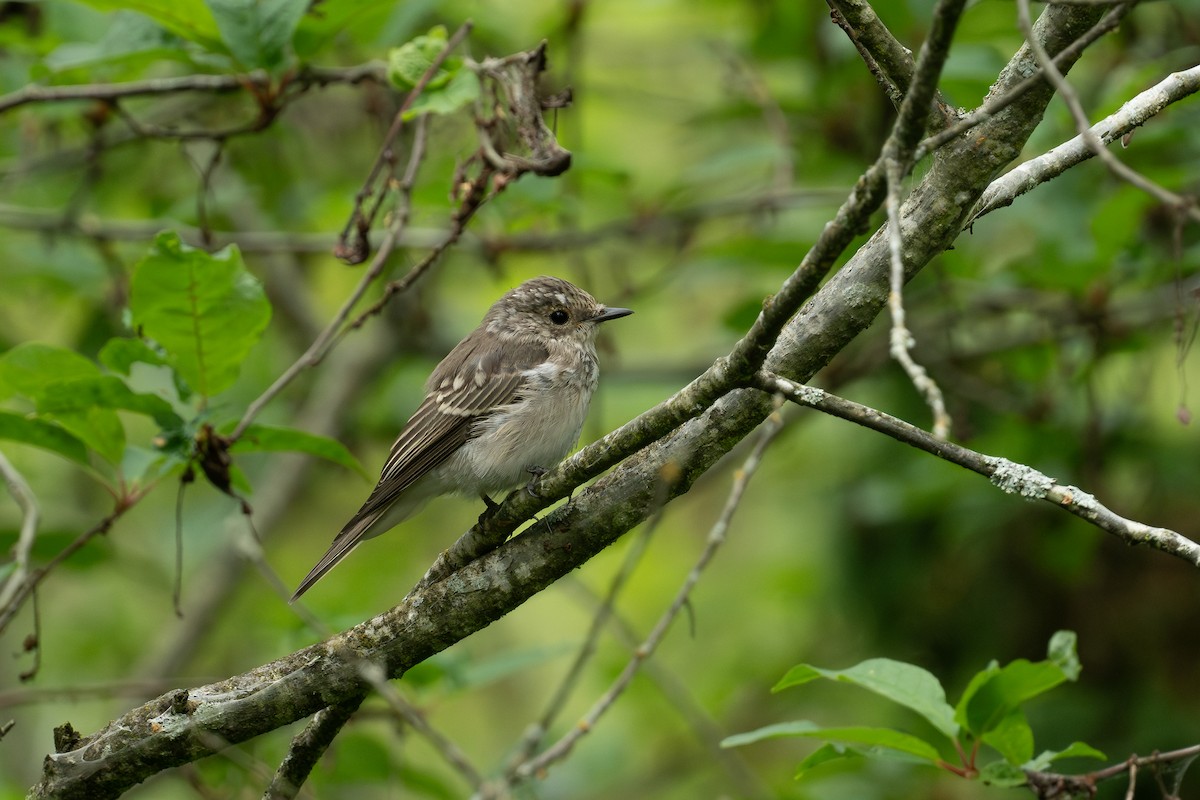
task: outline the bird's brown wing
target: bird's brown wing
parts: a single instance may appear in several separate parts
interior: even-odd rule
[[[354,549],[405,490],[446,460],[473,436],[475,422],[517,399],[525,381],[523,373],[546,359],[547,351],[537,344],[507,349],[503,352],[481,345],[481,338],[473,335],[462,342],[441,362],[429,380],[426,397],[404,427],[392,448],[377,484],[362,506],[337,535],[327,551],[301,583],[293,596],[293,602]]]

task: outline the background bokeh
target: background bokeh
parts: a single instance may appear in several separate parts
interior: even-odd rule
[[[583,436],[591,441],[673,393],[729,348],[805,251],[884,140],[893,110],[822,3],[696,1],[325,2],[297,51],[313,64],[349,66],[374,59],[434,25],[475,21],[467,49],[476,59],[549,43],[548,89],[573,88],[575,103],[551,119],[573,167],[559,179],[524,178],[482,210],[464,238],[427,277],[269,406],[263,421],[302,425],[344,387],[338,434],[374,476],[435,363],[504,290],[535,274],[556,273],[637,314],[605,329],[602,384]],[[652,664],[568,760],[528,791],[538,797],[977,798],[999,791],[904,763],[826,770],[794,783],[794,765],[816,745],[791,738],[738,750],[751,777],[732,772],[702,741],[697,714],[722,735],[790,719],[922,729],[920,720],[851,688],[818,683],[772,695],[769,687],[796,662],[840,668],[877,655],[913,662],[940,676],[952,699],[990,659],[1041,658],[1054,630],[1077,630],[1083,675],[1030,708],[1039,751],[1083,739],[1115,759],[1197,743],[1200,586],[1196,570],[1157,551],[1132,549],[1066,513],[1001,494],[978,476],[841,421],[804,411],[769,450],[721,550]],[[959,441],[1086,488],[1119,513],[1194,536],[1200,528],[1200,435],[1181,409],[1197,409],[1200,363],[1193,350],[1200,237],[1153,200],[1089,162],[982,220],[912,282],[906,296],[918,357],[945,390]],[[0,349],[39,340],[94,356],[106,339],[123,333],[128,274],[159,227],[191,231],[204,220],[221,233],[280,231],[286,247],[242,247],[248,267],[266,283],[276,315],[218,412],[234,418],[299,354],[360,278],[329,254],[399,100],[390,89],[366,84],[308,91],[265,131],[229,139],[206,187],[198,173],[213,144],[139,138],[88,102],[28,105],[0,115]],[[183,495],[183,619],[171,608],[177,482],[173,477],[47,579],[38,594],[41,669],[29,684],[16,677],[33,665],[21,642],[34,625],[29,607],[0,639],[0,720],[17,723],[0,744],[0,797],[19,797],[38,777],[53,727],[67,720],[86,735],[147,696],[244,671],[314,641],[314,635],[237,552],[249,534],[234,500],[198,483]],[[693,564],[728,492],[736,452],[661,516],[515,612],[415,670],[399,684],[484,772],[499,768],[568,665],[607,586],[639,536],[652,537],[616,607],[624,624],[644,637]],[[0,93],[31,83],[104,83],[222,69],[165,34],[130,53],[110,45],[133,12],[55,1],[0,6]],[[394,604],[480,511],[478,500],[442,499],[394,533],[364,546],[305,597],[310,608],[332,628],[346,628]],[[303,466],[295,455],[244,455],[255,508],[277,503],[277,517],[260,527],[268,562],[294,586],[371,487],[360,475],[328,463],[307,461],[290,495],[263,497]],[[460,797],[467,788],[416,735],[398,730],[382,704],[371,700],[312,776],[316,798]],[[1194,2],[1146,3],[1084,57],[1070,77],[1095,118],[1200,56],[1200,7]],[[36,491],[44,513],[36,555],[44,560],[109,511],[110,497],[85,474],[51,455],[0,442]],[[941,87],[952,104],[974,108],[1021,40],[1012,3],[985,0],[967,9]],[[301,723],[131,791],[129,797],[255,797]],[[926,427],[929,413],[887,353],[887,325],[878,324],[837,357],[817,383]],[[1200,107],[1192,98],[1140,128],[1119,157],[1172,190],[1200,190]],[[468,117],[435,118],[413,201],[416,235],[446,227],[453,170],[474,149]],[[121,105],[138,119],[214,128],[253,118],[253,104],[233,93],[129,100]],[[556,730],[571,726],[624,667],[630,651],[620,636],[607,634]],[[915,52],[929,19],[925,2],[880,3],[882,19]],[[1055,100],[1027,149],[1033,156],[1074,134],[1065,106]],[[196,607],[216,569],[239,575],[199,626]],[[6,496],[0,503],[0,552],[14,542],[20,517]],[[424,256],[417,245],[393,257],[392,278]],[[130,442],[155,434],[144,418],[128,418]]]

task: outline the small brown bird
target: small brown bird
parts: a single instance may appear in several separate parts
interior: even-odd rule
[[[489,309],[482,322],[441,361],[427,381],[425,398],[399,434],[374,490],[295,591],[293,602],[365,539],[381,534],[416,513],[430,498],[449,493],[477,494],[490,504],[488,494],[517,487],[533,474],[557,464],[576,445],[599,377],[595,338],[599,323],[632,314],[630,309],[601,306],[589,293],[560,278],[540,277],[525,282],[507,293]]]

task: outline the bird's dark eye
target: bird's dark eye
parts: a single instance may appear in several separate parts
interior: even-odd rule
[[[558,325],[565,324],[569,319],[569,315],[564,309],[556,309],[550,313],[549,317],[552,322]]]

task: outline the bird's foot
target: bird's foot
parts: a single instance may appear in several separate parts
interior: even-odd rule
[[[532,476],[525,487],[525,491],[531,496],[536,498],[540,496],[536,490],[535,486],[548,471],[547,469],[536,465],[531,465],[525,469]]]

